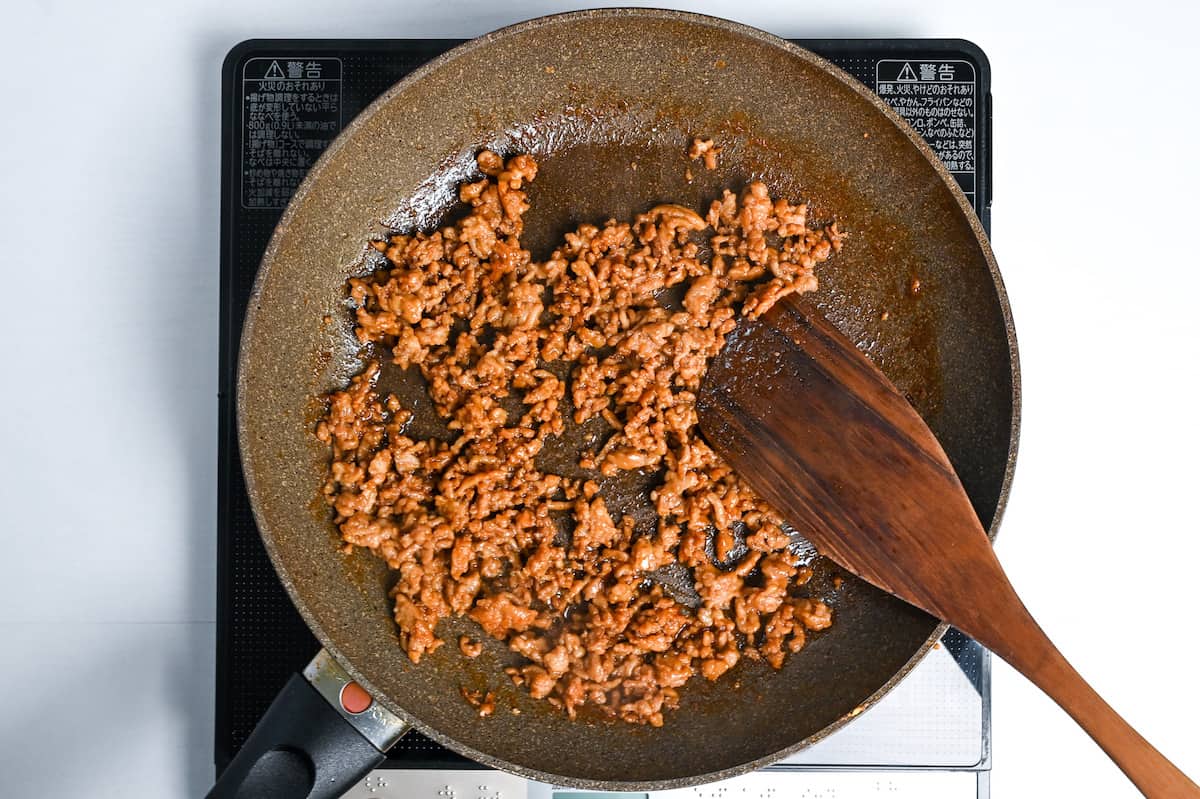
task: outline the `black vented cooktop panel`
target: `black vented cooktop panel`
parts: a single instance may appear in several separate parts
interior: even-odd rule
[[[319,646],[288,599],[261,544],[245,490],[233,422],[236,355],[245,308],[262,253],[288,199],[322,151],[353,117],[387,88],[424,63],[461,42],[454,40],[262,40],[245,41],[229,53],[222,72],[222,157],[220,381],[218,509],[218,583],[215,756],[219,770],[232,758],[284,682],[307,663]],[[986,227],[991,203],[990,77],[987,59],[976,46],[961,40],[796,40],[799,44],[831,60],[885,98],[927,139],[958,180]],[[390,752],[389,765],[408,767],[469,767],[475,764],[416,733],[410,733]]]

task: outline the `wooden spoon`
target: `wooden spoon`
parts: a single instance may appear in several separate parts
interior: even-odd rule
[[[1034,621],[1009,582],[947,456],[924,421],[877,367],[815,310],[794,297],[786,297],[759,321],[743,321],[711,364],[697,402],[699,421],[708,442],[749,484],[830,559],[874,585],[957,627],[1003,658],[1056,701],[1088,733],[1148,798],[1200,798],[1200,788],[1142,737],[1081,678]]]

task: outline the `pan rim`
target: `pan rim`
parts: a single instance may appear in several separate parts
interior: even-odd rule
[[[1007,337],[1012,392],[1009,449],[994,517],[987,533],[994,541],[1008,501],[1018,452],[1021,391],[1017,341],[1009,299],[986,233],[961,189],[931,148],[892,108],[860,82],[824,58],[775,35],[738,22],[698,13],[663,9],[621,7],[582,10],[542,16],[509,25],[463,43],[423,65],[393,85],[366,107],[342,132],[309,171],[276,226],[253,283],[239,344],[236,383],[237,440],[243,460],[249,451],[246,407],[247,343],[252,337],[265,279],[298,208],[317,183],[326,166],[360,127],[397,94],[459,58],[493,41],[545,27],[593,19],[630,18],[677,21],[723,31],[784,52],[822,70],[867,101],[908,138],[951,192],[983,255],[996,293]],[[735,766],[689,776],[647,781],[591,780],[532,769],[482,752],[442,733],[403,709],[377,688],[339,650],[297,590],[272,537],[262,533],[263,545],[291,600],[314,635],[356,681],[363,685],[378,701],[417,730],[450,749],[483,764],[533,780],[571,787],[610,790],[658,790],[694,786],[743,774],[764,767],[827,738],[859,714],[846,714],[808,737],[775,752]],[[949,628],[940,622],[921,646],[889,680],[859,705],[864,710],[873,706],[910,673]],[[246,468],[244,475],[256,525],[260,531],[270,528],[260,510],[259,489],[254,471]]]

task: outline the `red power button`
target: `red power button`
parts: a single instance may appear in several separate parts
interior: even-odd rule
[[[343,686],[340,693],[340,702],[342,706],[348,713],[356,715],[366,711],[373,702],[372,697],[356,682],[350,681]]]

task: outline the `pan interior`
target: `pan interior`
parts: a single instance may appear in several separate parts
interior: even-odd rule
[[[1014,413],[1009,327],[990,255],[962,202],[924,152],[865,93],[818,59],[749,29],[700,17],[664,12],[594,12],[534,21],[460,48],[393,88],[355,122],[315,168],[281,222],[263,263],[243,338],[238,397],[243,460],[259,526],[284,583],[318,637],[385,703],[449,746],[487,763],[550,781],[631,786],[699,781],[760,765],[818,738],[887,686],[928,643],[935,620],[855,580],[829,596],[836,624],[789,660],[781,673],[745,662],[716,684],[688,683],[681,706],[659,730],[596,720],[574,721],[514,688],[501,671],[508,652],[495,641],[473,662],[448,645],[414,666],[398,647],[382,565],[366,553],[340,556],[333,527],[318,495],[328,454],[311,434],[322,396],[362,367],[343,284],[347,276],[370,268],[365,242],[391,228],[429,227],[445,212],[479,148],[533,153],[540,163],[524,240],[538,259],[567,228],[631,215],[663,200],[704,208],[722,190],[763,178],[773,194],[810,201],[811,217],[836,220],[849,235],[843,252],[819,268],[818,304],[908,395],[942,441],[986,525],[994,519],[1004,493]],[[712,173],[686,159],[686,145],[696,135],[714,138],[724,149]],[[495,690],[499,711],[483,721],[459,695],[461,686]],[[464,622],[452,622],[441,631],[451,641]]]

